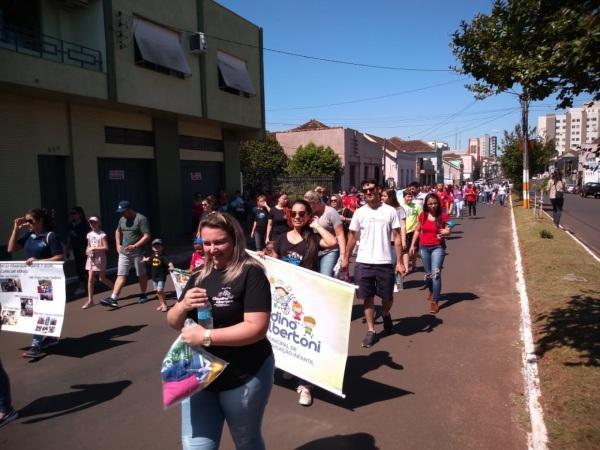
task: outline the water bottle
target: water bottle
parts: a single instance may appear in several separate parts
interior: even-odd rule
[[[396,273],[395,276],[395,282],[398,290],[403,290],[403,278],[401,274],[400,273]]]
[[[197,314],[198,324],[202,326],[206,329],[213,329],[213,315],[211,302],[207,301],[202,307],[197,307]]]

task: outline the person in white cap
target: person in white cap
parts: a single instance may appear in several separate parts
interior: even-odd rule
[[[105,233],[101,228],[99,217],[93,216],[87,220],[92,230],[87,235],[87,247],[86,249],[87,259],[85,267],[88,272],[88,299],[81,309],[86,309],[94,305],[93,295],[94,293],[94,282],[97,275],[100,281],[112,290],[115,286],[112,282],[106,275],[106,253],[109,248],[107,237]]]

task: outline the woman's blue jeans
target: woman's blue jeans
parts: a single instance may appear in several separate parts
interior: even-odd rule
[[[439,302],[441,295],[441,290],[442,286],[441,273],[445,256],[445,249],[440,245],[436,246],[420,246],[420,252],[421,258],[425,272],[425,284],[432,293],[432,297],[435,302]]]
[[[262,419],[269,398],[273,383],[274,363],[274,357],[270,356],[263,364],[255,376],[243,385],[233,389],[220,392],[211,392],[204,389],[182,402],[182,446],[184,450],[210,449],[215,450],[219,448],[224,422],[226,420],[237,450],[265,450],[265,445],[261,431]]]
[[[340,255],[340,249],[335,249],[319,257],[319,272],[324,275],[328,276],[333,277],[334,273],[334,268],[338,260]]]

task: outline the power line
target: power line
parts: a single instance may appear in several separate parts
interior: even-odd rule
[[[463,78],[446,82],[414,89],[400,92],[365,98],[334,103],[316,105],[286,108],[266,109],[267,112],[278,111],[302,110],[309,109],[316,109],[320,108],[344,105],[357,103],[375,100],[417,92],[426,90],[455,83],[462,81]]]
[[[451,72],[455,73],[455,71],[451,69],[418,68],[410,67],[389,66],[361,63],[330,58],[319,57],[283,50],[275,49],[264,47],[262,50],[285,55],[324,62],[367,68],[386,70],[421,72]],[[260,47],[256,45],[241,42],[205,34],[205,36],[221,41],[248,47],[259,49]]]
[[[449,123],[453,118],[458,117],[462,113],[473,106],[478,101],[475,100],[471,103],[470,103],[456,112],[452,114],[449,118],[444,121],[440,122],[425,130],[420,132],[416,133],[416,136],[424,135],[433,131],[437,131],[445,125]]]
[[[416,115],[412,114],[403,116],[365,117],[319,117],[320,121],[327,124],[334,123],[341,124],[345,123],[354,125],[380,123],[385,122],[396,122],[409,124],[414,123],[430,122],[450,117],[453,113],[444,113],[440,114]],[[491,109],[469,112],[464,112],[462,116],[474,116],[515,110],[514,107],[506,107],[508,108]],[[307,118],[305,117],[286,117],[281,119],[284,121],[277,121],[274,119],[267,122],[270,123],[284,125],[291,125],[290,120],[299,125],[306,122]],[[537,109],[545,109],[554,105],[543,104],[530,106],[530,110]],[[481,120],[479,119],[468,119],[471,120]]]

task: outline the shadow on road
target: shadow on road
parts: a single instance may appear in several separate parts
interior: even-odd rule
[[[44,415],[43,416],[21,421],[25,424],[31,424],[73,413],[92,407],[113,399],[120,395],[122,391],[133,383],[129,380],[123,380],[109,383],[90,384],[74,385],[70,387],[75,391],[38,398],[23,408],[19,412],[19,418]]]
[[[345,398],[341,398],[324,390],[318,389],[313,389],[313,397],[334,405],[350,410],[354,410],[361,407],[414,393],[409,391],[364,378],[364,375],[385,366],[395,370],[403,370],[403,366],[394,362],[388,351],[377,351],[367,355],[357,355],[348,357],[346,365],[344,388]],[[275,380],[277,385],[295,390],[297,386],[297,379],[286,381],[278,375]]]
[[[561,347],[571,348],[579,353],[580,362],[564,362],[568,366],[579,366],[600,367],[600,361],[600,313],[600,292],[594,291],[588,291],[581,295],[573,296],[564,307],[557,308],[546,314],[539,315],[536,320],[541,326],[540,333],[541,338],[537,341],[537,354],[541,357],[550,350]]]
[[[469,292],[455,292],[451,293],[446,293],[442,294],[442,299],[443,303],[440,304],[440,310],[443,309],[448,308],[454,305],[463,301],[472,301],[480,298],[479,296],[473,293]]]
[[[147,326],[145,323],[140,325],[130,325],[122,326],[76,338],[68,337],[60,340],[58,344],[49,348],[46,352],[50,355],[54,354],[64,356],[79,358],[83,358],[90,355],[116,347],[134,342],[127,340],[114,340],[114,339],[136,333]]]
[[[380,449],[375,444],[375,439],[371,434],[361,432],[347,435],[339,435],[322,438],[309,442],[295,449],[296,450],[329,450],[333,449],[340,450],[376,450]]]
[[[404,336],[410,336],[419,333],[431,333],[435,328],[443,323],[443,320],[431,314],[427,314],[416,317],[404,317],[397,320],[392,319],[395,323],[391,331],[388,335],[398,334]],[[385,334],[383,332],[381,336],[382,338]]]

